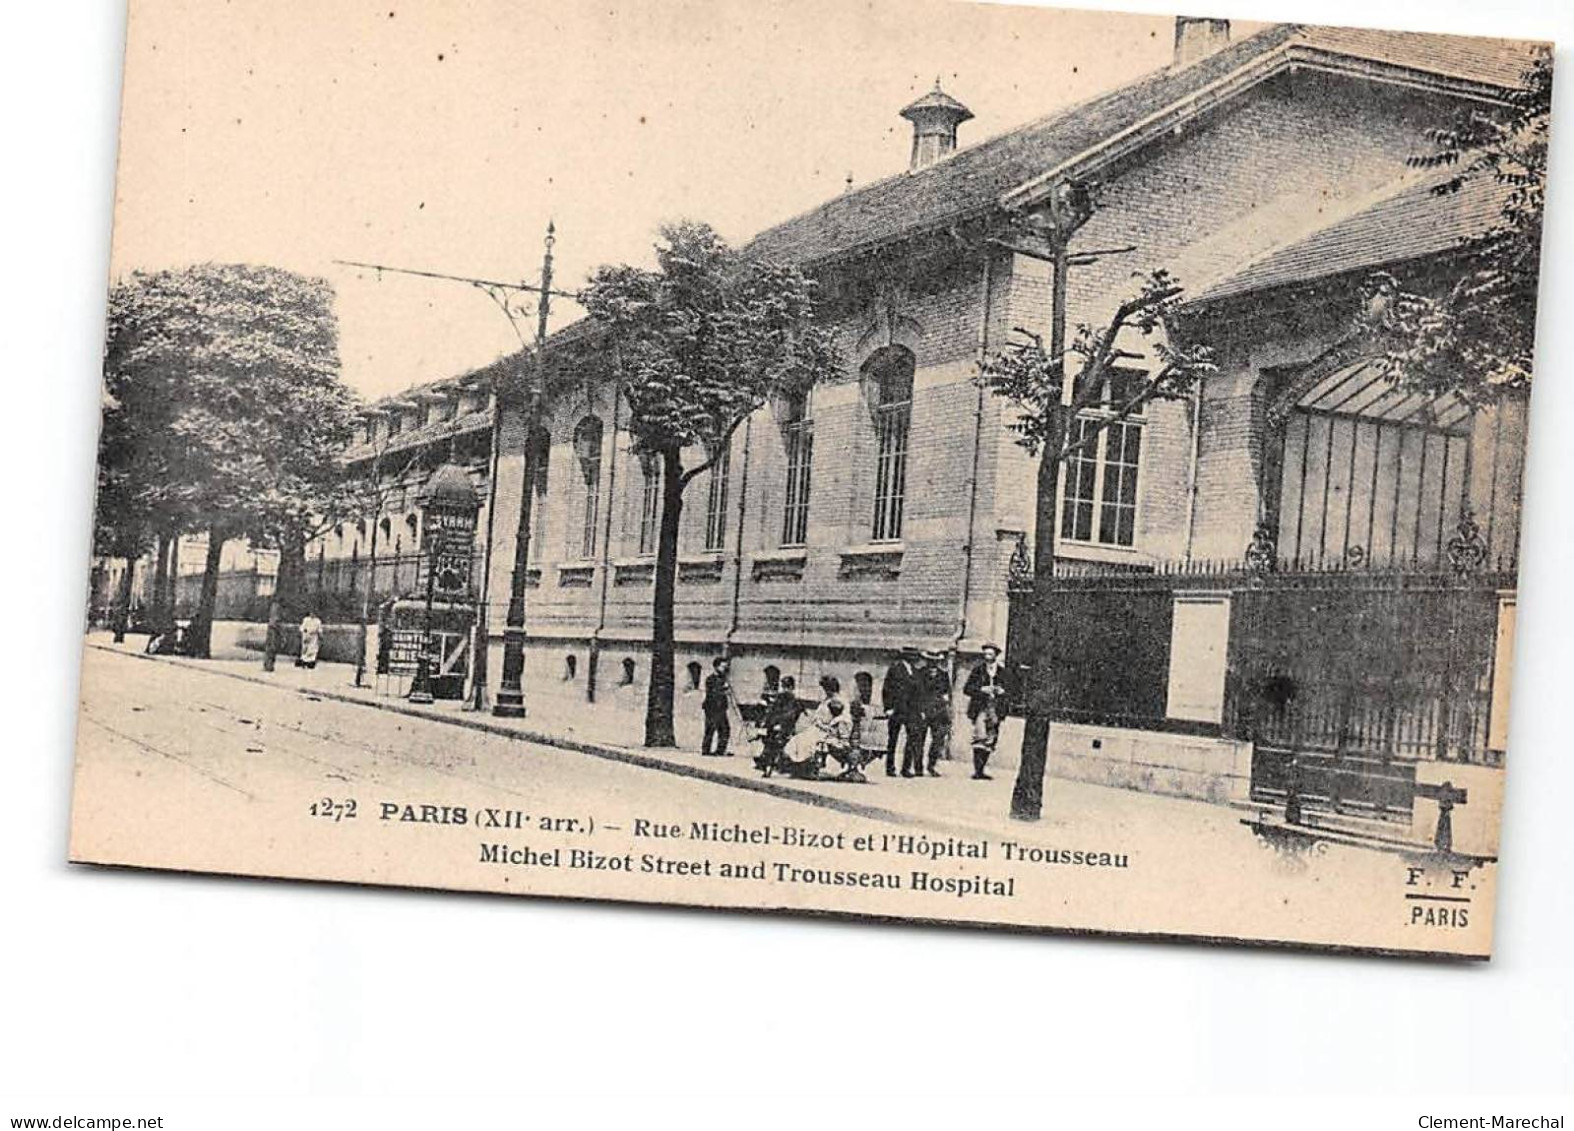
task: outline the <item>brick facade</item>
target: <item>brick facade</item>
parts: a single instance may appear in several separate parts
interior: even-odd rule
[[[923,270],[896,271],[897,320],[881,322],[871,288],[845,287],[835,329],[848,366],[818,383],[811,398],[814,444],[807,533],[803,546],[781,545],[788,454],[778,405],[759,409],[734,436],[729,456],[724,537],[719,550],[704,547],[710,472],[697,477],[686,490],[675,610],[679,692],[688,685],[686,667],[730,649],[741,696],[752,697],[770,664],[811,688],[821,672],[834,672],[850,690],[856,673],[868,673],[876,686],[895,649],[905,644],[956,649],[962,657],[1006,633],[1008,563],[1019,541],[1034,544],[1034,464],[1007,428],[1011,407],[980,392],[974,380],[982,353],[1004,347],[1016,326],[1048,335],[1051,273],[1045,262],[986,244],[940,237],[922,246]],[[1135,248],[1072,269],[1069,323],[1100,322],[1136,286],[1132,275],[1165,266],[1193,293],[1399,178],[1447,107],[1432,93],[1307,71],[1273,77],[1101,171],[1098,208],[1074,239],[1073,250]],[[639,548],[643,471],[631,452],[618,391],[581,375],[554,378],[547,417],[550,457],[528,588],[529,678],[546,697],[581,703],[592,695],[636,712],[644,700],[655,557]],[[1143,415],[1135,543],[1130,548],[1057,542],[1057,554],[1134,563],[1241,556],[1261,515],[1258,442],[1265,424],[1259,378],[1264,367],[1307,361],[1328,345],[1330,330],[1315,319],[1289,320],[1218,340],[1222,369],[1190,400],[1149,404]],[[897,542],[872,543],[877,436],[862,364],[880,347],[908,348],[915,358],[903,534]],[[524,434],[517,408],[503,414],[487,612],[495,651],[506,608],[523,472]],[[585,556],[586,465],[574,443],[577,425],[592,414],[602,422],[592,555]]]

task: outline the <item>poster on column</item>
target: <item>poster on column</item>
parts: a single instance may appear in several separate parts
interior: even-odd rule
[[[506,0],[374,10],[339,0],[242,0],[221,6],[131,0],[103,374],[100,462],[69,855],[77,863],[491,892],[969,925],[1484,959],[1491,956],[1509,714],[1552,71],[1550,44],[1405,31],[902,0],[793,0],[764,13],[740,0],[562,7],[551,21]],[[428,704],[407,697],[422,648],[444,693]],[[368,626],[381,626],[382,657],[367,673]]]

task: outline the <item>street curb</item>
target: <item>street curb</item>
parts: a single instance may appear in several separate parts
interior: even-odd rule
[[[260,676],[214,669],[188,658],[127,651],[89,641],[85,646],[104,653],[165,664],[233,680],[433,722],[457,726],[503,738],[574,751],[599,758],[786,799],[849,815],[913,827],[978,837],[999,835],[997,831],[918,817],[885,808],[831,796],[785,784],[721,772],[702,766],[676,763],[628,748],[504,725],[473,717],[448,715],[400,702],[370,700],[337,692],[285,684]]]

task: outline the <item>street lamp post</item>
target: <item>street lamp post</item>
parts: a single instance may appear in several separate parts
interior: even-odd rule
[[[545,344],[550,305],[555,228],[548,222],[539,294],[535,355],[524,384],[524,463],[509,603],[504,633],[504,649],[501,680],[493,708],[494,717],[523,718],[526,712],[523,684],[525,656],[525,611],[537,460],[541,457],[535,439],[545,391]]]
[[[350,260],[335,260],[341,265],[403,275],[463,283],[479,289],[496,303],[520,339],[525,431],[525,471],[504,640],[503,671],[493,714],[504,717],[523,717],[525,710],[522,683],[525,640],[525,593],[527,581],[536,453],[533,439],[544,399],[544,350],[551,297],[579,299],[578,293],[551,289],[555,226],[549,222],[545,239],[545,253],[539,285],[457,275]],[[489,486],[489,528],[486,552],[489,573],[491,551],[490,527],[497,500],[497,457],[502,436],[501,419],[507,384],[500,381],[495,390],[492,473]],[[519,323],[520,311],[511,298],[519,292],[538,296],[533,365]],[[487,646],[485,631],[477,633],[480,656]],[[478,707],[484,699],[484,685],[476,688],[475,698]],[[478,661],[478,677],[484,682],[485,660]],[[490,599],[490,592],[482,593],[483,608]]]
[[[449,601],[462,598],[469,590],[477,512],[480,504],[467,472],[452,462],[437,468],[423,490],[421,505],[423,515],[422,539],[427,571],[421,647],[418,652],[416,672],[407,698],[412,704],[433,702],[432,683],[438,674],[431,669],[431,619],[435,595],[440,593]]]

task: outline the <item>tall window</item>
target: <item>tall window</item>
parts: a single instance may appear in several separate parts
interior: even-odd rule
[[[600,419],[592,415],[582,419],[576,427],[573,439],[573,446],[584,487],[583,504],[579,522],[568,521],[567,556],[572,559],[593,559],[596,552],[602,453],[603,427]]]
[[[785,399],[783,428],[786,456],[786,484],[781,542],[784,547],[801,546],[806,542],[813,452],[813,427],[809,409],[809,394],[807,390]]]
[[[638,553],[643,556],[656,552],[659,535],[660,516],[662,497],[662,464],[659,458],[646,454],[640,460],[643,477],[638,533]]]
[[[1138,481],[1143,424],[1138,418],[1109,422],[1100,435],[1094,435],[1111,407],[1090,410],[1075,421],[1073,436],[1078,448],[1065,463],[1059,536],[1065,540],[1128,548],[1134,545]],[[1115,374],[1101,402],[1105,407],[1123,403],[1133,391],[1129,382],[1142,379],[1142,375]]]
[[[725,545],[730,462],[730,445],[723,449],[709,470],[709,488],[707,500],[704,549],[708,551],[720,551]]]
[[[1302,392],[1284,424],[1279,475],[1277,554],[1302,565],[1369,564],[1387,567],[1446,562],[1449,544],[1469,503],[1472,478],[1494,490],[1500,481],[1493,430],[1484,430],[1479,444],[1472,439],[1473,408],[1450,394],[1428,399],[1391,385],[1378,366],[1364,361],[1327,374]],[[1487,472],[1473,477],[1473,462]],[[1483,525],[1492,530],[1490,509]]]
[[[531,472],[534,495],[532,502],[532,523],[530,557],[532,561],[539,560],[543,553],[547,512],[546,498],[548,489],[551,445],[550,432],[544,427],[538,424],[534,430],[528,455],[532,463]]]
[[[864,365],[865,380],[872,385],[877,449],[872,537],[873,541],[894,541],[901,538],[905,503],[905,487],[915,360],[911,352],[900,346],[890,346],[877,351]]]

